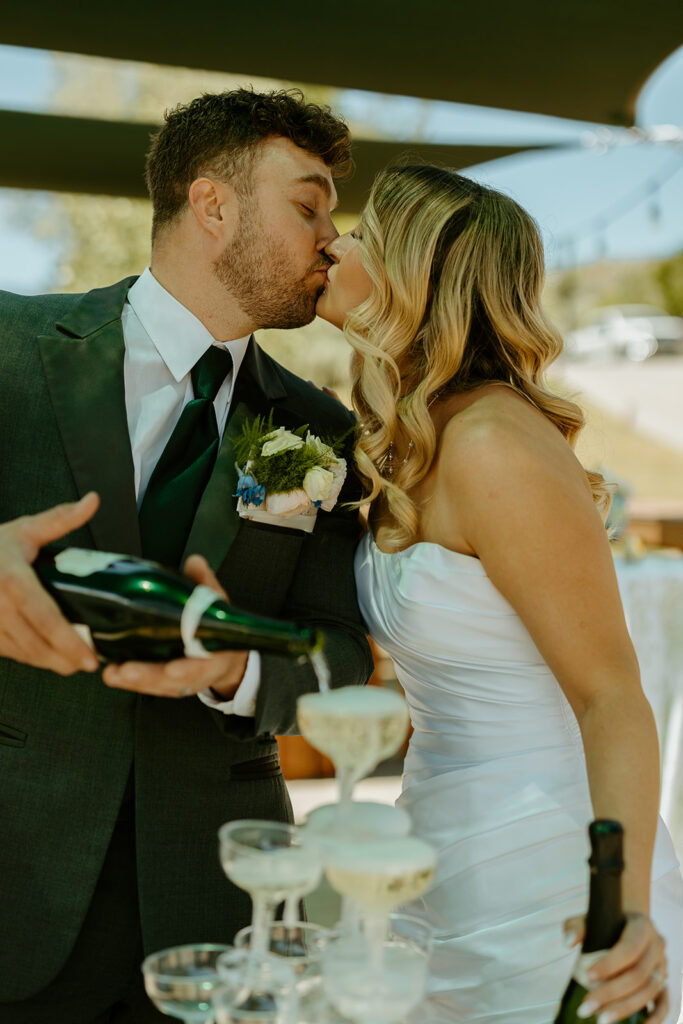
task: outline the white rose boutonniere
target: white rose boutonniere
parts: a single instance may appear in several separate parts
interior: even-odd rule
[[[321,502],[329,497],[334,480],[334,476],[331,471],[320,466],[316,466],[306,472],[303,482],[303,489],[312,502]]]
[[[304,444],[303,438],[287,430],[283,427],[281,427],[267,435],[267,438],[261,449],[261,455],[266,457],[286,451],[300,449]]]
[[[306,425],[292,431],[281,426],[273,430],[272,412],[267,422],[261,417],[245,425],[236,446],[238,461],[237,510],[240,516],[262,522],[296,528],[309,532],[313,530],[318,510],[331,511],[337,500],[347,473],[346,461],[337,453],[349,432],[336,440],[324,440],[310,433]]]

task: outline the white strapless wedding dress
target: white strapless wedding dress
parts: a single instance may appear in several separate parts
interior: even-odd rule
[[[424,897],[406,908],[431,922],[437,935],[430,986],[431,1000],[441,1015],[458,1024],[551,1024],[577,954],[563,947],[563,919],[586,910],[587,898],[587,826],[592,816],[580,731],[572,710],[518,615],[491,582],[479,560],[424,541],[392,555],[381,552],[368,532],[357,549],[355,568],[360,607],[371,635],[390,654],[409,703],[414,730],[406,759],[400,805],[411,813],[415,831],[440,851],[436,880]],[[659,930],[667,939],[672,1002],[679,1007],[683,938],[683,885],[671,839],[660,820],[653,869],[652,914]],[[666,1024],[676,1024],[678,1013],[672,1009]]]

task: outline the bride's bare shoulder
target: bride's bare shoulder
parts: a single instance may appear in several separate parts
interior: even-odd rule
[[[456,483],[473,478],[473,474],[480,478],[489,479],[493,476],[500,482],[517,480],[530,474],[577,477],[585,487],[585,474],[567,441],[552,421],[528,400],[511,388],[502,386],[486,386],[466,396],[459,395],[443,403],[441,413],[442,417],[437,458],[440,475],[444,473]]]

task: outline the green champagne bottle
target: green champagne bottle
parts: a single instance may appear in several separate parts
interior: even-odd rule
[[[588,827],[591,846],[589,903],[584,941],[571,979],[564,994],[554,1024],[596,1024],[597,1017],[580,1018],[576,1012],[588,994],[589,989],[585,974],[589,967],[617,942],[625,925],[625,917],[622,909],[621,880],[623,869],[623,828],[618,822],[598,818]],[[648,1014],[645,1008],[623,1020],[620,1024],[642,1024],[647,1020]]]
[[[214,591],[194,583],[179,573],[152,562],[130,556],[71,548],[56,553],[43,548],[33,566],[43,586],[53,597],[65,616],[94,648],[103,662],[146,661],[166,661],[185,656],[202,656],[220,650],[259,650],[298,656],[314,656],[323,646],[323,636],[319,631],[287,621],[262,617],[239,609],[227,603]]]

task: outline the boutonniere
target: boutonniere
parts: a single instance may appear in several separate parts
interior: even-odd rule
[[[338,453],[352,428],[339,438],[323,440],[309,432],[307,424],[293,430],[273,426],[272,410],[267,420],[261,416],[244,424],[241,435],[235,444],[238,478],[236,495],[238,514],[243,518],[312,532],[318,510],[330,511],[335,505],[346,476],[346,462]]]

